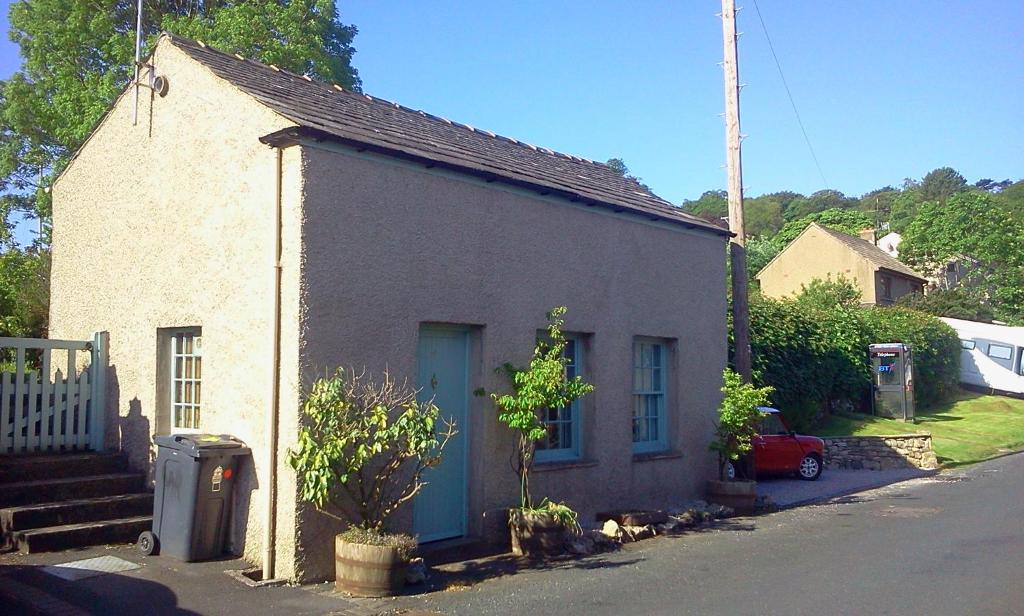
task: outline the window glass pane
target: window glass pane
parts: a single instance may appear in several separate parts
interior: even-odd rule
[[[666,356],[665,346],[656,342],[634,340],[634,396],[633,441],[639,446],[638,451],[654,451],[665,445],[663,441],[664,437],[665,406]]]
[[[574,409],[578,408],[578,401],[567,407],[562,408],[546,409],[541,412],[541,420],[545,425],[546,435],[536,443],[539,460],[566,459],[575,457],[579,455],[579,451],[575,449],[576,445],[574,433],[579,427],[575,425],[577,414]],[[566,367],[566,377],[572,379],[580,373],[578,362],[581,348],[577,338],[568,338],[563,356],[568,360]]]
[[[199,405],[201,397],[201,362],[199,355],[201,338],[197,335],[186,333],[176,333],[171,338],[171,353],[172,365],[171,383],[172,389],[171,396],[172,420],[175,428],[199,429]]]
[[[1010,359],[1012,356],[1012,347],[990,343],[988,351],[989,356],[995,359]]]

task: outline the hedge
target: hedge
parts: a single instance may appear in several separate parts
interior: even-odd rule
[[[816,307],[793,299],[777,300],[756,296],[751,298],[750,313],[751,342],[755,385],[775,387],[771,403],[784,410],[796,429],[808,429],[820,414],[838,406],[869,411],[871,376],[868,345],[872,343],[904,342],[912,346],[915,359],[915,390],[917,406],[924,407],[934,405],[956,388],[959,378],[959,342],[955,331],[933,316],[903,308],[864,308],[853,306]]]

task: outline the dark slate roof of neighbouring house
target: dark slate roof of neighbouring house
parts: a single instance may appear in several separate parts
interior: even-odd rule
[[[165,33],[173,45],[270,109],[296,123],[298,127],[265,136],[263,140],[274,145],[293,142],[302,136],[339,141],[407,159],[425,162],[561,196],[589,205],[603,206],[618,211],[628,211],[650,219],[671,222],[723,235],[731,233],[690,214],[655,195],[633,179],[624,177],[606,165],[532,145],[364,94],[350,91],[254,61],[212,49],[204,43]]]
[[[836,239],[867,260],[877,267],[895,272],[925,282],[927,279],[870,242],[861,238],[852,236],[816,223],[811,223],[826,234]]]

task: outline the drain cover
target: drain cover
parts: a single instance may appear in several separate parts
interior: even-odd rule
[[[141,568],[138,564],[112,556],[103,556],[94,558],[43,567],[43,571],[47,573],[68,581],[74,581],[111,573],[123,572]]]

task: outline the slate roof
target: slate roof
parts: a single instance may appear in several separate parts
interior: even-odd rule
[[[925,278],[869,241],[834,230],[816,223],[811,223],[827,235],[834,238],[842,243],[877,267],[901,274],[927,283]]]
[[[351,91],[214,49],[202,43],[170,34],[164,34],[173,45],[267,107],[294,122],[298,127],[265,136],[262,140],[273,145],[283,145],[304,137],[333,140],[390,155],[470,173],[492,181],[500,181],[564,197],[584,204],[631,212],[652,220],[666,221],[723,235],[731,233],[690,214],[650,192],[634,180],[622,176],[604,164],[539,147],[364,94]]]

